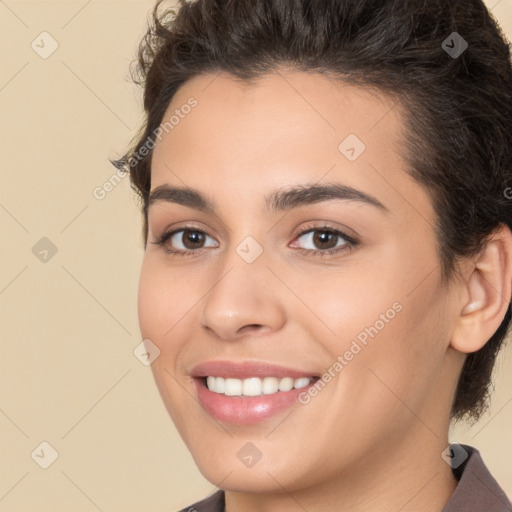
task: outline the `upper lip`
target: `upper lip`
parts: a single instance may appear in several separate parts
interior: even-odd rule
[[[201,363],[197,365],[192,369],[191,374],[194,377],[205,377],[210,376],[219,377],[236,378],[241,379],[262,376],[270,376],[278,378],[291,377],[291,378],[310,377],[317,377],[318,375],[308,370],[303,370],[286,367],[266,362],[248,361],[240,362],[220,360],[216,361],[215,360]]]

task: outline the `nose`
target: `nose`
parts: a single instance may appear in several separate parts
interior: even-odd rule
[[[263,335],[281,329],[285,322],[285,311],[279,287],[280,283],[266,266],[262,257],[251,263],[247,263],[236,255],[230,259],[219,278],[215,280],[204,300],[200,319],[202,327],[217,338],[224,340],[237,340],[251,333],[257,335]]]

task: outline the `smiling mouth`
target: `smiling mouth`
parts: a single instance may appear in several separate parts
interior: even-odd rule
[[[279,378],[270,376],[266,377],[251,377],[242,379],[216,376],[199,377],[203,386],[212,392],[229,397],[249,397],[271,395],[286,392],[291,390],[304,388],[320,379],[318,376],[308,376],[296,378],[288,377]]]

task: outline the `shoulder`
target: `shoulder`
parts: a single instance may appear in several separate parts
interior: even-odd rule
[[[442,512],[512,512],[512,504],[486,466],[478,449],[464,444],[453,444],[453,453],[465,454],[463,459],[455,468],[452,462],[453,473],[459,482],[455,491],[446,505]]]
[[[219,490],[207,497],[201,500],[196,502],[189,506],[179,511],[180,512],[224,512],[225,508],[225,504],[224,491]]]

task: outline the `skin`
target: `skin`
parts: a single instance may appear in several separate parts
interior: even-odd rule
[[[441,454],[448,444],[449,409],[466,352],[479,349],[499,326],[510,297],[512,236],[507,228],[500,231],[482,254],[459,264],[460,277],[449,284],[443,283],[434,228],[435,214],[430,197],[409,175],[401,155],[403,127],[399,106],[380,94],[333,81],[322,75],[282,69],[249,85],[236,82],[226,75],[198,75],[177,90],[164,120],[192,96],[199,104],[155,145],[150,189],[166,184],[196,188],[213,199],[218,207],[213,215],[163,200],[152,205],[148,214],[149,234],[140,275],[139,320],[143,338],[151,340],[162,351],[151,367],[164,404],[204,477],[226,491],[226,512],[279,511],[441,511],[458,484]],[[372,325],[397,301],[403,308],[307,405],[298,404],[256,425],[243,426],[215,421],[199,404],[190,372],[195,365],[206,360],[266,361],[319,374],[331,367],[364,328]],[[330,200],[271,215],[263,209],[264,197],[272,191],[304,183],[343,183],[376,197],[388,211],[355,201]],[[297,235],[312,223],[340,229],[361,243],[334,255],[303,255],[296,249],[323,250],[306,235]],[[166,230],[190,225],[208,234],[197,254],[188,257],[174,256],[153,242]],[[357,134],[367,149],[352,163],[337,148],[347,134]],[[236,247],[249,235],[264,249],[250,265],[237,254]],[[250,440],[263,455],[253,467],[245,467],[236,454]],[[192,251],[180,234],[167,243],[168,248]]]

